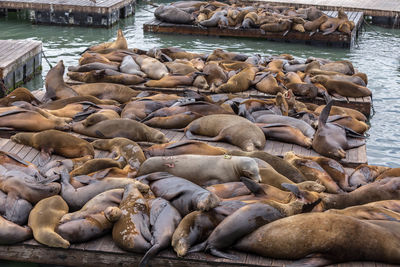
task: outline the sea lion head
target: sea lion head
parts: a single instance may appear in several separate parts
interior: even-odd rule
[[[316,192],[320,193],[325,191],[327,189],[323,185],[314,181],[306,181],[302,182],[297,184],[297,185],[299,188],[300,189],[308,191]]]
[[[203,194],[200,195],[197,200],[197,209],[201,211],[207,211],[219,205],[220,201],[220,199],[214,193],[210,192],[209,193]]]
[[[173,239],[173,243],[172,245],[174,249],[177,254],[178,257],[183,257],[186,255],[189,248],[190,247],[188,243],[186,238],[180,237],[182,238],[177,239]]]
[[[242,176],[248,177],[256,182],[261,182],[261,177],[259,173],[259,170],[257,162],[253,159],[248,157],[243,157],[245,158],[241,161],[242,163],[240,167],[241,167],[241,172]]]
[[[168,143],[169,141],[162,132],[156,132],[153,137],[153,141],[156,143]]]
[[[31,140],[33,135],[33,133],[17,133],[10,138],[13,142],[22,144],[29,145],[31,144]]]
[[[325,75],[317,75],[311,78],[311,80],[312,83],[320,83],[322,84],[327,82],[329,78]]]
[[[63,61],[64,60],[60,60],[57,64],[53,69],[58,71],[62,75],[64,74],[65,68]]]
[[[109,220],[111,222],[116,222],[121,217],[122,213],[121,209],[120,209],[117,207],[108,207],[104,210],[104,214],[108,221]]]

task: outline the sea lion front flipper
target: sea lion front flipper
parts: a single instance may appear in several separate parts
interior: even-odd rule
[[[78,113],[74,115],[73,120],[76,121],[81,121],[83,120],[90,115],[97,112],[95,111],[97,110],[85,110],[87,111],[83,111]]]
[[[187,254],[197,252],[201,252],[205,250],[207,245],[207,240],[203,242],[194,246],[187,251]]]
[[[257,183],[250,179],[242,176],[243,177],[240,177],[241,182],[249,189],[251,193],[252,193],[256,196],[266,196],[265,192],[261,186]]]
[[[47,149],[43,148],[40,153],[39,156],[38,162],[38,166],[45,166],[50,160],[53,149]]]
[[[208,141],[217,141],[221,140],[221,138],[220,134],[214,137],[197,136],[197,135],[192,134],[190,130],[187,130],[185,133],[186,137],[189,139],[193,140]],[[220,132],[221,133],[223,130]]]
[[[332,260],[328,259],[324,257],[320,254],[313,254],[316,256],[309,256],[300,260],[295,261],[285,266],[290,267],[314,267],[325,266],[330,265],[336,263]]]
[[[217,257],[224,258],[232,260],[236,260],[239,258],[235,255],[231,254],[220,251],[214,248],[211,248],[210,250],[210,254],[211,254]]]

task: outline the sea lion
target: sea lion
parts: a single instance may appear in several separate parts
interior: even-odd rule
[[[371,96],[372,92],[366,87],[350,82],[341,80],[335,80],[326,75],[317,75],[311,78],[311,82],[315,83],[319,83],[323,85],[328,91],[331,94],[337,94],[341,96],[348,97],[360,97]]]
[[[138,96],[139,92],[128,87],[124,85],[109,83],[93,83],[91,84],[85,84],[74,86],[74,90],[82,96],[92,96],[96,97],[100,99],[114,100],[123,103],[127,102],[133,97]]]
[[[53,101],[43,104],[41,107],[47,110],[47,111],[52,110],[56,110],[61,109],[70,104],[75,103],[84,102],[88,102],[92,103],[96,105],[117,105],[118,103],[117,101],[113,100],[108,100],[106,99],[102,100],[90,95],[85,95],[87,96],[79,96],[66,98]]]
[[[92,145],[86,141],[80,138],[74,136],[70,134],[55,130],[48,130],[37,133],[19,133],[11,137],[11,140],[17,143],[26,145],[34,147],[36,149],[41,151],[42,153],[43,160],[48,160],[51,154],[53,153],[69,158],[79,158],[81,157],[90,159],[94,157],[94,150]]]
[[[242,92],[248,90],[249,88],[253,83],[257,69],[256,67],[247,67],[241,71],[230,78],[229,79],[226,83],[221,85],[217,88],[211,91],[215,93],[220,93],[224,92],[227,93],[231,93]]]
[[[274,124],[279,123],[288,125],[298,129],[307,137],[312,139],[314,137],[315,131],[312,127],[312,126],[305,122],[301,120],[294,118],[291,117],[272,114],[267,114],[269,115],[264,115],[260,116],[256,119],[256,123]]]
[[[225,51],[221,49],[217,48],[218,49],[213,50],[213,52],[208,56],[206,61],[208,62],[213,61],[227,60],[238,61],[245,61],[248,57],[247,55],[230,52]]]
[[[189,124],[185,129],[185,134],[189,139],[193,139],[209,141],[214,141],[225,140],[237,146],[246,151],[252,151],[256,149],[263,149],[265,145],[265,136],[261,129],[246,119],[235,115],[221,114],[210,115],[199,118]],[[205,137],[197,137],[192,134],[197,134],[206,136],[210,136],[209,138]]]
[[[52,100],[78,96],[80,94],[66,84],[63,77],[65,69],[63,62],[63,60],[60,60],[55,67],[49,70],[46,76],[45,87],[46,88],[45,99],[52,99]]]
[[[135,120],[141,120],[148,116],[151,113],[159,109],[173,105],[176,101],[176,100],[163,101],[141,100],[134,100],[136,101],[131,101],[127,103],[121,113],[121,118],[125,118]]]
[[[61,224],[57,226],[56,231],[58,234],[71,243],[77,243],[86,242],[92,239],[97,238],[105,234],[111,230],[115,221],[117,221],[122,214],[120,209],[117,207],[108,207],[102,212],[93,214],[89,214],[83,218],[74,220]]]
[[[107,49],[127,49],[128,47],[127,41],[125,38],[123,33],[121,29],[118,29],[117,34],[117,38],[114,42],[110,42],[102,43],[98,45],[92,46],[87,49],[90,51],[97,51]]]
[[[171,242],[172,236],[175,230],[182,218],[178,211],[166,200],[161,198],[158,198],[149,200],[150,212],[150,222],[152,238],[151,241],[152,247],[148,250],[139,263],[139,267],[143,267],[147,266],[149,260],[156,255],[160,251],[170,246]]]
[[[128,74],[134,74],[144,78],[148,77],[147,76],[145,73],[140,70],[140,66],[133,60],[132,56],[128,55],[126,55],[123,59],[119,67],[120,72]]]
[[[116,111],[108,109],[102,109],[104,110],[99,110],[99,111],[95,113],[90,115],[82,122],[85,127],[88,127],[97,123],[101,121],[115,119],[119,119],[120,117],[118,113]]]
[[[242,251],[251,252],[266,257],[285,259],[300,259],[315,253],[322,253],[324,258],[332,260],[324,263],[358,260],[382,261],[395,264],[400,262],[400,240],[399,236],[383,227],[350,217],[341,215],[322,213],[311,213],[307,214],[301,214],[281,219],[263,226],[236,243],[235,248]],[[394,232],[398,232],[397,227]],[[314,261],[314,265],[319,263]]]
[[[67,76],[74,80],[86,83],[114,83],[126,85],[135,85],[144,82],[144,78],[134,74],[128,74],[122,73],[107,69],[101,70],[94,70],[87,72],[67,72]]]
[[[165,63],[171,74],[180,75],[187,75],[194,72],[198,71],[195,67],[190,64],[186,63],[187,64],[174,61],[173,62],[169,62]]]
[[[318,122],[318,129],[314,136],[313,142],[312,146],[315,151],[324,156],[329,157],[341,159],[346,157],[346,152],[344,150],[360,146],[365,144],[365,140],[360,140],[350,145],[347,139],[345,129],[337,125],[327,122],[328,117],[333,101],[330,101],[324,108],[319,117]]]
[[[118,66],[119,64],[118,62],[114,62],[110,60],[101,54],[92,52],[93,53],[88,52],[84,52],[78,62],[80,66],[81,65],[85,65],[93,63],[99,63],[113,65]]]
[[[246,157],[228,156],[187,155],[177,155],[179,156],[163,157],[153,157],[146,160],[141,166],[139,170],[138,176],[155,172],[167,172],[173,175],[184,178],[198,185],[207,185],[226,182],[239,181],[241,176],[247,177],[260,183],[261,179],[259,173],[259,169],[257,163],[254,159]]]
[[[219,147],[215,147],[199,141],[188,140],[186,141],[172,142],[164,144],[156,144],[150,147],[144,149],[144,152],[148,159],[150,157],[161,156],[171,156],[185,154],[209,155],[224,155],[227,151],[224,149]]]
[[[337,72],[346,75],[353,75],[354,73],[354,68],[351,62],[347,60],[344,60],[340,61],[336,61],[327,63],[320,66],[320,69],[324,71],[328,71]]]
[[[360,134],[364,134],[369,128],[369,127],[365,122],[361,121],[360,121],[350,116],[336,115],[328,117],[328,122],[331,123],[335,124],[340,125],[355,132]]]
[[[188,13],[181,9],[171,5],[166,5],[162,4],[158,6],[154,12],[154,15],[158,20],[170,23],[183,24],[193,24],[194,18],[191,14]]]
[[[381,174],[387,170],[391,168],[388,167],[362,164],[358,166],[350,176],[348,180],[349,181],[349,185],[353,187],[359,187],[367,184],[372,182]]]
[[[207,190],[215,194],[220,198],[222,199],[226,199],[233,198],[239,196],[247,195],[251,194],[251,191],[241,182],[229,182],[227,183],[217,184],[206,187]]]
[[[151,247],[152,236],[149,229],[150,228],[149,209],[147,201],[134,183],[126,187],[119,207],[122,212],[122,216],[115,223],[112,232],[112,236],[115,243],[122,249],[134,252],[141,253],[148,251]]]
[[[0,107],[2,106],[7,107],[5,106],[10,106],[15,102],[19,101],[23,101],[27,102],[31,104],[39,105],[42,103],[34,96],[33,96],[29,90],[23,87],[18,87],[6,96],[2,98],[0,98]]]
[[[362,113],[354,109],[336,106],[332,106],[329,114],[330,116],[339,115],[345,115],[350,116],[360,121],[366,122],[367,120],[366,116]],[[315,108],[314,111],[317,115],[320,115],[325,106],[326,105],[320,105]]]
[[[268,74],[270,75],[265,76],[261,81],[256,84],[256,89],[264,93],[269,94],[275,95],[279,92],[283,93],[285,90],[280,86],[278,84],[275,78],[272,74]]]
[[[304,29],[311,32],[310,35],[311,35],[318,31],[321,25],[321,24],[325,23],[328,19],[328,16],[324,14],[322,15],[316,19],[311,21],[307,21],[304,25]]]
[[[307,148],[312,146],[312,139],[305,136],[300,130],[289,125],[281,124],[265,124],[259,123],[255,125],[257,125],[262,129],[265,135],[266,139],[272,139],[285,142],[290,143],[296,144]]]
[[[158,80],[165,76],[169,74],[167,67],[162,63],[156,59],[144,55],[140,55],[134,58],[136,62],[140,65],[141,70],[146,74],[148,78],[154,80]]]
[[[101,170],[108,168],[114,167],[123,168],[125,164],[114,160],[115,159],[103,158],[100,158],[96,159],[92,159],[87,161],[82,165],[70,172],[70,176],[72,177],[82,175],[86,175],[96,171]]]
[[[129,164],[132,168],[138,169],[142,163],[146,160],[146,158],[140,146],[135,142],[131,140],[124,138],[120,138],[116,137],[118,138],[108,139],[97,140],[92,143],[93,147],[97,149],[106,150],[113,153],[115,155],[114,159],[118,161],[122,157],[128,165]]]
[[[207,75],[205,77],[210,87],[213,85],[217,87],[227,82],[228,81],[228,77],[224,70],[216,63],[211,62],[206,64],[203,70],[203,73]]]
[[[108,138],[123,137],[129,139],[133,141],[143,141],[157,143],[164,143],[168,142],[168,140],[163,133],[158,130],[152,128],[142,123],[128,119],[115,119],[111,120],[102,121],[96,124],[89,127],[85,127],[82,123],[77,123],[73,125],[73,131],[82,134],[93,137],[102,138]]]
[[[279,19],[277,22],[273,23],[266,23],[261,25],[260,28],[264,33],[267,32],[286,32],[290,30],[292,24],[290,20],[284,19]],[[284,34],[285,36],[285,33]]]
[[[43,244],[51,247],[55,247],[68,248],[70,245],[70,243],[55,232],[55,229],[59,222],[62,216],[68,213],[68,206],[61,196],[57,195],[44,199],[38,202],[32,210],[29,216],[28,226],[32,229],[33,235],[36,241]]]
[[[317,87],[312,84],[308,84],[308,83],[302,81],[302,80],[298,74],[294,72],[287,72],[284,78],[286,89],[291,89],[294,94],[300,96],[306,97],[311,99],[316,97],[318,92],[318,91]]]
[[[193,72],[186,75],[166,75],[161,78],[161,79],[157,80],[153,80],[147,81],[144,85],[148,87],[152,87],[171,88],[175,88],[179,86],[190,86],[192,85],[194,80],[197,76],[201,74],[202,73],[197,72]]]
[[[115,178],[109,177],[98,181],[96,180],[89,184],[83,187],[76,189],[71,185],[69,181],[70,177],[67,172],[63,171],[61,174],[61,183],[62,187],[61,194],[72,210],[77,210],[81,208],[91,199],[95,196],[101,193],[112,189],[123,188],[127,185],[132,184],[137,187],[142,191],[148,190],[148,186],[137,181],[133,179],[127,178]]]
[[[285,154],[284,159],[289,162],[302,172],[307,179],[313,181],[318,181],[322,183],[326,188],[328,193],[339,193],[343,192],[343,191],[323,168],[316,162],[310,159],[305,158],[297,156],[294,152],[290,151]]]
[[[119,69],[118,66],[97,62],[93,62],[95,63],[90,63],[83,65],[76,66],[72,66],[68,67],[68,71],[73,72],[88,72],[94,70],[110,69],[116,71],[120,70]]]
[[[324,212],[326,213],[339,214],[353,217],[358,219],[365,220],[396,220],[396,221],[400,220],[400,213],[383,208],[379,207],[375,207],[367,204],[363,205],[354,206],[339,210],[337,209],[331,209]],[[368,203],[373,204],[374,203]]]
[[[171,201],[171,203],[179,212],[183,216],[195,210],[207,211],[217,206],[220,201],[216,195],[201,187],[185,179],[166,173],[160,172],[156,172],[142,178],[140,178],[149,183],[151,191],[158,197]]]
[[[400,168],[392,168],[390,169],[385,171],[378,176],[375,180],[378,181],[383,179],[387,177],[399,177],[400,175]]]
[[[0,244],[3,245],[9,245],[22,242],[31,238],[32,236],[32,230],[28,227],[24,227],[9,221],[0,216]]]

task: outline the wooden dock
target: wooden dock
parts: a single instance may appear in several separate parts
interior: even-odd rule
[[[14,89],[29,80],[35,75],[41,72],[41,64],[42,42],[39,41],[25,40],[0,40],[0,89],[3,89],[3,95],[6,91]]]
[[[346,12],[350,21],[354,21],[355,25],[350,37],[349,35],[343,33],[337,32],[327,35],[323,35],[320,31],[311,36],[308,31],[303,33],[294,31],[289,31],[284,37],[282,32],[266,32],[264,35],[259,28],[245,29],[238,29],[230,27],[222,29],[214,27],[201,28],[195,25],[174,24],[162,22],[155,19],[143,25],[143,31],[148,32],[157,33],[202,35],[213,36],[236,37],[258,38],[273,41],[296,43],[302,43],[312,45],[319,45],[328,46],[349,48],[355,44],[355,41],[358,35],[358,31],[363,22],[363,12]],[[324,11],[328,16],[337,17],[337,11]]]
[[[0,0],[0,10],[7,15],[8,10],[28,10],[30,13],[30,18],[34,24],[51,24],[61,25],[84,26],[109,27],[116,23],[120,18],[124,18],[134,14],[135,8],[136,0],[58,0]]]
[[[347,11],[363,12],[365,16],[372,16],[372,23],[383,26],[400,27],[400,1],[396,0],[361,0],[363,1],[355,0],[341,0],[337,1],[325,0],[254,0],[239,0],[239,2],[244,3],[252,4],[257,2],[262,3],[270,3],[276,5],[292,6],[298,8],[304,8],[314,6],[322,10],[337,10],[341,8]]]

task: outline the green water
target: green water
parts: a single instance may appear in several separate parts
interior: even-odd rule
[[[31,25],[28,20],[18,19],[16,15],[10,15],[6,18],[0,18],[0,39],[19,39],[28,38],[42,41],[45,53],[51,64],[55,64],[62,58],[67,66],[77,64],[79,53],[89,46],[114,39],[118,28],[122,28],[131,48],[148,49],[154,47],[178,46],[191,51],[210,52],[216,48],[221,48],[231,51],[252,54],[257,53],[263,55],[286,53],[305,58],[311,56],[328,58],[334,60],[350,59],[359,71],[367,73],[369,78],[369,87],[373,92],[373,100],[376,113],[370,121],[372,127],[369,131],[367,150],[369,164],[379,164],[394,167],[400,167],[400,104],[399,100],[400,94],[400,30],[366,26],[359,38],[358,44],[353,49],[344,49],[308,46],[304,45],[264,41],[256,39],[222,38],[215,37],[185,36],[169,34],[155,34],[143,33],[142,25],[153,18],[154,7],[142,1],[137,7],[135,16],[121,21],[111,29]],[[26,86],[31,89],[43,88],[43,81],[42,77],[38,77]],[[49,65],[43,59],[43,77],[49,69]],[[155,1],[155,3],[166,2],[168,1]]]

